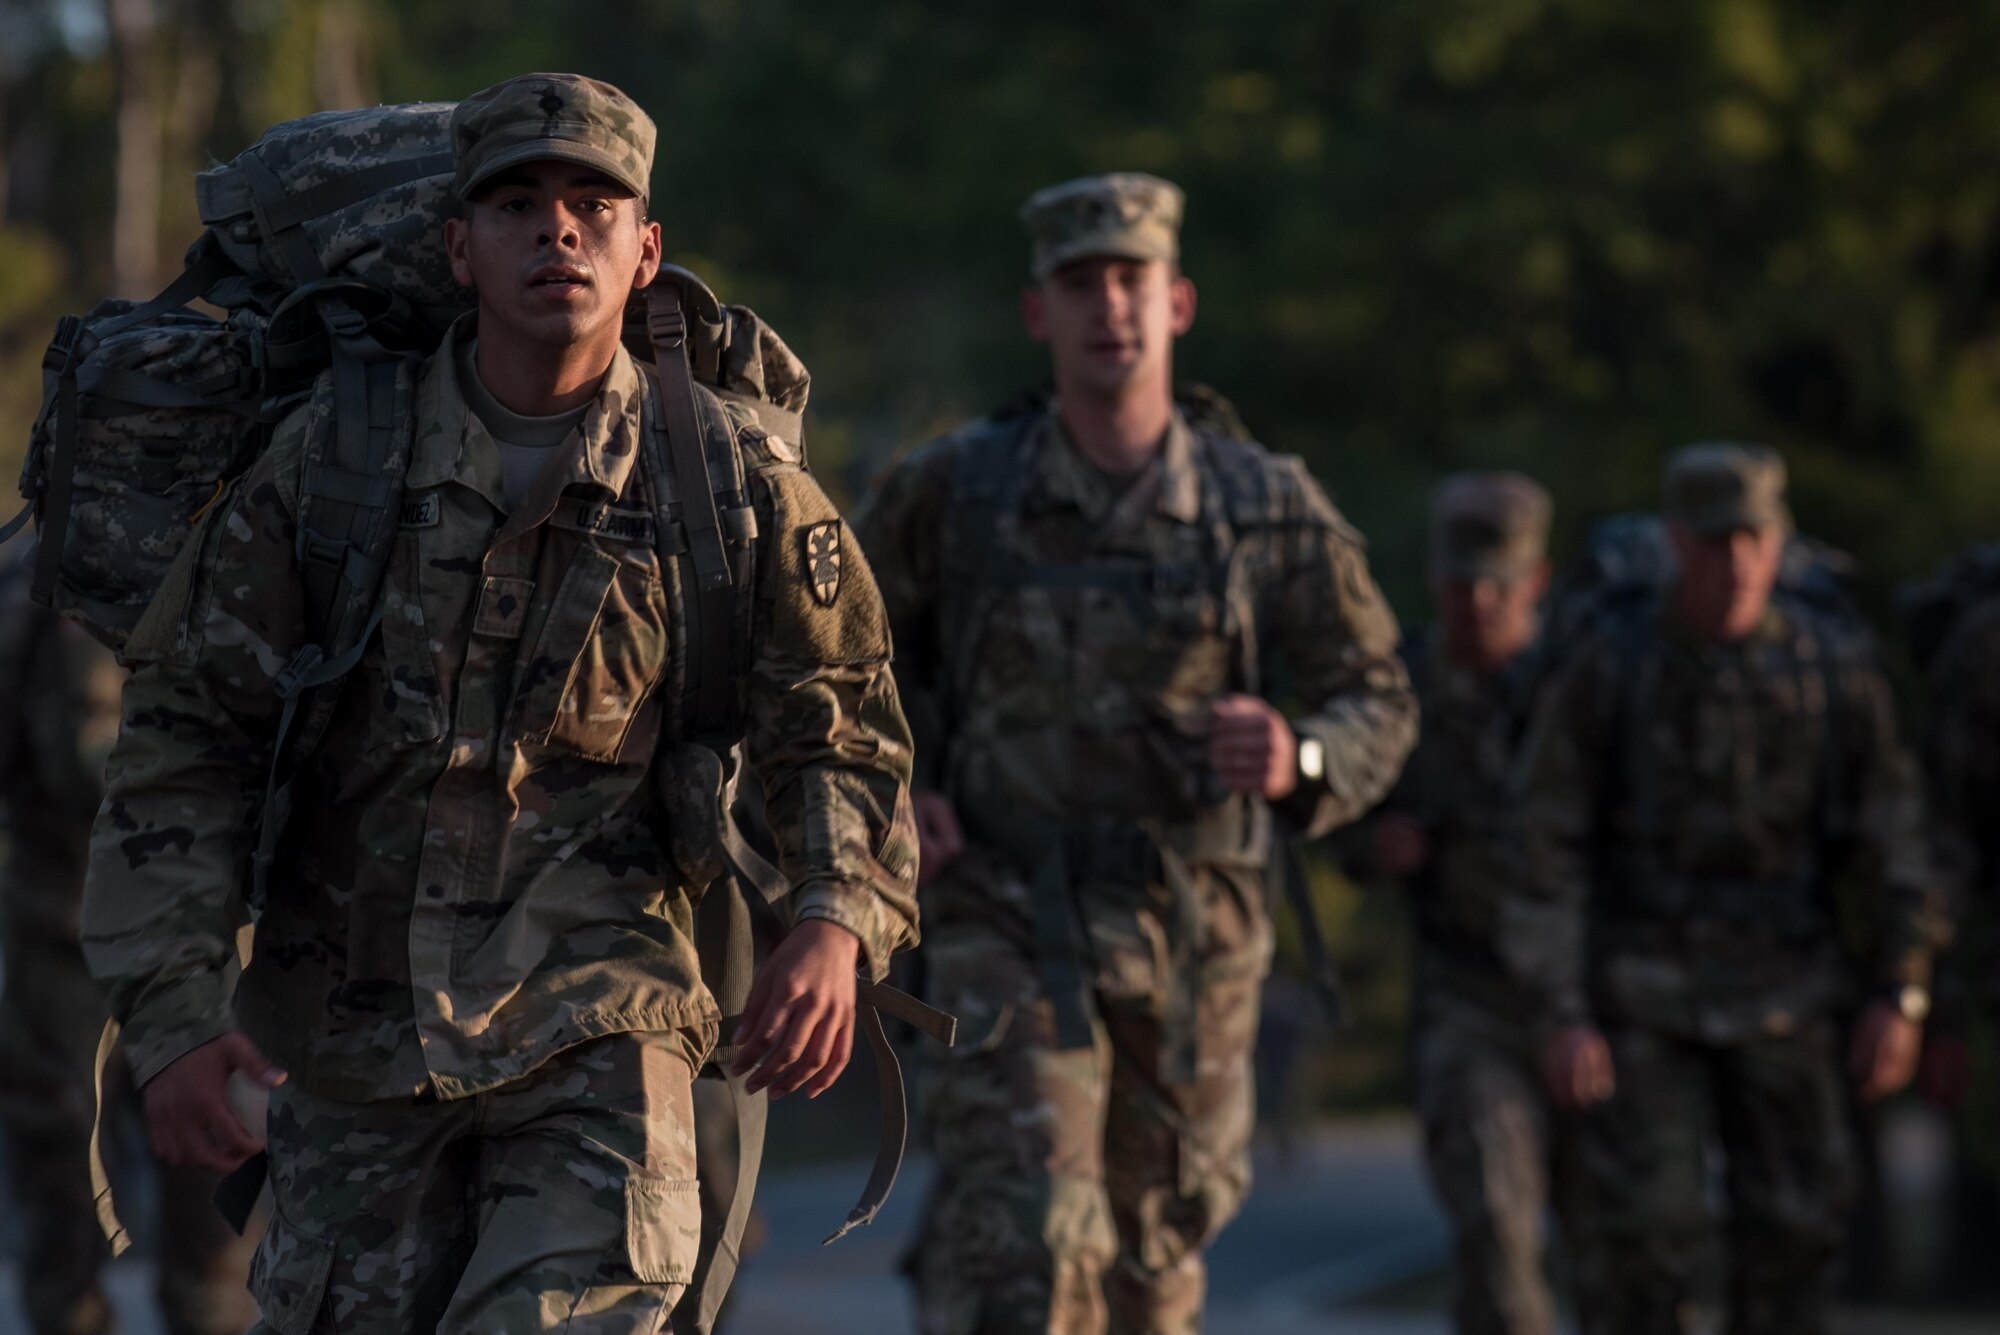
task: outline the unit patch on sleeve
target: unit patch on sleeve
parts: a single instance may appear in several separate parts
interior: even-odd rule
[[[800,531],[803,553],[802,567],[814,600],[823,607],[832,607],[838,597],[842,575],[842,542],[840,521],[835,520],[810,525]]]

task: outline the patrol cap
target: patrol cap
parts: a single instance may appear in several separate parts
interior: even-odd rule
[[[1177,259],[1178,233],[1184,206],[1183,192],[1171,182],[1145,173],[1121,172],[1080,178],[1039,190],[1022,205],[1019,214],[1032,240],[1031,276],[1038,282],[1063,265],[1082,258],[1108,256],[1143,261]]]
[[[1515,579],[1532,572],[1545,561],[1553,508],[1548,492],[1538,483],[1515,471],[1458,472],[1442,480],[1433,491],[1430,521],[1430,560],[1433,577],[1450,580]]]
[[[1675,451],[1667,461],[1664,478],[1665,516],[1704,536],[1716,536],[1739,530],[1791,526],[1792,518],[1786,501],[1787,471],[1781,456],[1768,447],[1730,442],[1708,442],[1689,445]]]
[[[643,201],[648,198],[656,132],[652,119],[615,86],[576,74],[537,73],[518,76],[492,86],[458,103],[449,123],[455,162],[454,196],[463,202],[496,174],[527,162],[551,160],[575,163],[601,171]]]

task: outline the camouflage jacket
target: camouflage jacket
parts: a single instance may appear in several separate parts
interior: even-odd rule
[[[1534,679],[1532,650],[1498,673],[1481,673],[1452,664],[1445,655],[1441,637],[1432,633],[1405,651],[1424,720],[1417,746],[1382,810],[1411,817],[1424,831],[1426,863],[1411,880],[1421,944],[1418,983],[1421,1002],[1457,1001],[1513,1021],[1522,1014],[1520,994],[1495,952],[1502,905],[1513,897],[1512,880],[1519,874],[1514,779]]]
[[[856,523],[876,568],[899,647],[898,680],[914,699],[926,782],[954,799],[974,845],[963,880],[982,881],[985,893],[1022,893],[1019,875],[980,876],[978,869],[1022,860],[993,854],[989,834],[1025,819],[1040,823],[1141,822],[1162,833],[1202,823],[1236,829],[1261,818],[1262,804],[1224,794],[1206,762],[1207,708],[1221,693],[1263,689],[1270,659],[1282,656],[1305,710],[1293,726],[1324,744],[1326,773],[1283,803],[1294,824],[1317,833],[1360,815],[1389,789],[1414,738],[1416,709],[1396,650],[1397,626],[1368,572],[1361,542],[1298,462],[1172,420],[1161,456],[1121,491],[1075,449],[1053,413],[1043,409],[1016,421],[983,421],[922,447],[889,475]],[[997,515],[991,552],[969,552],[962,472],[984,450],[1012,448],[1010,498]],[[958,567],[992,557],[1020,577],[983,587]],[[1092,922],[1094,936],[1150,940],[1130,922]],[[1124,919],[1125,908],[1086,900],[1087,914]],[[1131,576],[1121,587],[1092,582],[1104,570]]]
[[[1924,753],[1941,875],[1953,891],[1962,940],[1956,950],[1951,991],[2000,1011],[2000,823],[1993,814],[2000,809],[2000,596],[1976,603],[1963,614],[1930,663],[1926,683],[1929,694]],[[1941,988],[1941,1001],[1957,1005],[1963,999]]]
[[[674,1028],[715,1015],[689,934],[697,891],[669,857],[676,839],[661,802],[687,651],[677,567],[655,550],[648,479],[637,463],[643,381],[621,350],[587,416],[514,515],[503,515],[497,449],[458,391],[451,348],[464,323],[429,362],[416,389],[416,440],[386,586],[382,627],[348,680],[325,740],[307,762],[235,1009],[248,1036],[310,1090],[341,1099],[471,1095],[532,1069],[562,1047],[609,1032]],[[271,449],[207,516],[127,647],[135,668],[92,850],[85,943],[93,971],[107,983],[140,1081],[233,1023],[224,972],[279,706],[271,683],[307,635],[293,553],[302,451],[326,397],[281,425]],[[839,518],[792,451],[735,416],[757,518],[755,641],[744,686],[748,753],[763,785],[798,917],[830,919],[856,932],[872,975],[915,936],[913,827],[906,793],[911,749],[890,673],[888,632],[866,562],[850,554],[829,590],[806,547]]]
[[[0,795],[5,815],[4,861],[0,880],[9,930],[31,932],[38,941],[72,944],[78,939],[83,880],[91,821],[101,800],[104,765],[117,733],[119,697],[125,674],[111,654],[80,628],[28,602],[25,565],[0,573],[0,653],[10,656],[1,678],[7,687],[0,702]]]
[[[1915,767],[1898,736],[1893,699],[1872,642],[1860,630],[1775,604],[1759,629],[1739,645],[1703,642],[1660,603],[1651,601],[1612,617],[1562,666],[1542,702],[1522,774],[1523,875],[1499,940],[1503,957],[1539,998],[1541,1018],[1554,1024],[1597,1015],[1720,1042],[1781,1035],[1848,998],[1856,971],[1843,948],[1841,890],[1867,930],[1862,982],[1881,987],[1928,982],[1933,953],[1944,937],[1943,908],[1925,843],[1924,817]]]

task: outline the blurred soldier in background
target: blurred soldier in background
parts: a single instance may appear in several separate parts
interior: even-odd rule
[[[1765,448],[1708,444],[1676,452],[1666,470],[1666,511],[1678,573],[1666,594],[1611,608],[1556,676],[1540,711],[1525,771],[1523,893],[1504,914],[1500,951],[1539,1000],[1545,1078],[1560,1104],[1594,1109],[1581,1136],[1597,1246],[1584,1311],[1589,1328],[1610,1335],[1678,1334],[1689,1329],[1692,1262],[1706,1233],[1706,1148],[1717,1143],[1725,1156],[1733,1335],[1826,1331],[1830,1264],[1842,1241],[1854,1178],[1836,1015],[1865,989],[1846,1064],[1863,1099],[1898,1090],[1916,1069],[1933,954],[1944,936],[1944,915],[1928,854],[1916,770],[1901,741],[1875,645],[1861,626],[1772,593],[1790,526],[1782,461]],[[1867,919],[1871,957],[1859,971],[1842,955],[1834,893],[1850,884]]]
[[[1263,890],[1273,811],[1310,833],[1356,818],[1391,786],[1414,736],[1415,706],[1395,650],[1397,628],[1368,571],[1361,543],[1299,463],[1188,421],[1172,399],[1172,344],[1194,321],[1195,289],[1177,267],[1182,192],[1156,177],[1117,173],[1040,191],[1022,211],[1035,245],[1025,323],[1052,351],[1056,397],[1044,406],[982,420],[923,448],[889,476],[856,528],[881,581],[917,729],[928,973],[937,1001],[961,1017],[960,1044],[934,1074],[929,1110],[941,1174],[914,1257],[922,1328],[932,1334],[1193,1332],[1206,1289],[1203,1250],[1248,1194],[1256,1004],[1272,947]],[[1273,656],[1282,656],[1306,712],[1290,721],[1262,696]]]
[[[26,1241],[21,1274],[28,1319],[36,1335],[90,1335],[113,1328],[113,1317],[98,1278],[109,1252],[94,1211],[87,1157],[93,1110],[93,1058],[108,1009],[84,964],[78,935],[89,831],[101,797],[104,765],[117,732],[123,672],[108,652],[77,627],[28,603],[29,561],[15,558],[0,570],[0,784],[4,784],[6,840],[0,871],[0,952],[4,952],[4,994],[0,994],[0,1108],[9,1142],[13,1197]],[[246,1330],[257,1315],[244,1284],[256,1237],[237,1239],[210,1201],[216,1178],[201,1170],[160,1167],[159,1300],[167,1330],[176,1335],[225,1335]],[[113,1065],[106,1094],[122,1105],[132,1093],[121,1066]]]
[[[1954,894],[1957,928],[1952,956],[1940,965],[1937,1008],[1928,1031],[1919,1087],[1936,1105],[1958,1116],[1959,1140],[1947,1258],[1943,1267],[1954,1297],[1994,1296],[2000,1283],[1989,1262],[2000,1234],[2000,1123],[1995,1117],[2000,1090],[1975,1087],[1971,1074],[1981,1033],[1991,1062],[1995,1022],[2000,1019],[2000,794],[2000,546],[1983,545],[1950,561],[1936,576],[1904,591],[1898,601],[1914,660],[1922,672],[1927,694],[1923,743],[1941,875]]]
[[[1420,940],[1413,1019],[1416,1095],[1433,1183],[1452,1220],[1456,1242],[1456,1328],[1464,1335],[1553,1335],[1557,1320],[1543,1269],[1542,1229],[1545,1206],[1553,1199],[1567,1225],[1576,1187],[1571,1136],[1560,1134],[1538,1077],[1531,1001],[1495,954],[1498,915],[1519,862],[1508,855],[1514,828],[1511,780],[1538,676],[1538,609],[1550,579],[1546,548],[1553,507],[1544,488],[1518,473],[1466,473],[1447,478],[1433,493],[1428,563],[1440,624],[1405,653],[1422,708],[1423,734],[1398,786],[1369,824],[1373,869],[1411,885]]]

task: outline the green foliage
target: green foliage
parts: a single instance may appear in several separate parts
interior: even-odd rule
[[[1013,211],[1034,188],[1081,172],[1130,167],[1171,175],[1189,191],[1185,260],[1203,301],[1179,369],[1227,392],[1270,444],[1303,454],[1374,541],[1377,567],[1405,614],[1418,611],[1423,495],[1438,473],[1469,465],[1519,467],[1550,482],[1568,538],[1595,515],[1652,503],[1663,453],[1685,440],[1722,435],[1770,441],[1790,457],[1802,523],[1861,557],[1878,611],[1890,584],[1992,527],[2000,506],[2000,172],[2000,0],[1894,5],[1848,0],[1699,0],[1656,6],[1604,0],[1147,0],[977,0],[945,7],[908,0],[608,0],[568,11],[512,0],[466,6],[435,0],[161,0],[163,41],[213,44],[217,103],[167,175],[173,193],[206,156],[228,157],[272,117],[307,110],[323,90],[320,22],[333,4],[360,18],[382,98],[452,98],[525,68],[577,68],[621,83],[661,125],[654,204],[673,253],[770,318],[815,369],[815,463],[850,496],[890,453],[1044,375],[1013,314],[1027,254]],[[86,306],[106,284],[115,83],[106,53],[56,45],[7,75],[0,139],[15,171],[30,127],[50,168],[42,189],[11,189],[0,300],[0,451],[15,454],[34,405],[35,362],[55,309]],[[185,210],[163,222],[166,254],[190,241]]]

